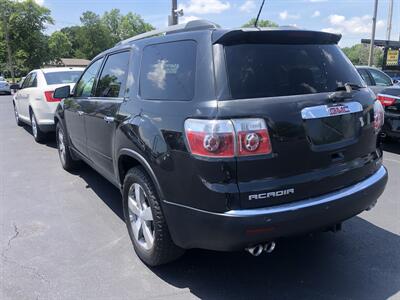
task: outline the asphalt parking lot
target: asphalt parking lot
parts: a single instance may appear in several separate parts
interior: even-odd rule
[[[134,254],[122,217],[120,192],[88,166],[74,174],[65,172],[60,166],[55,141],[50,140],[43,145],[35,143],[28,128],[17,127],[14,120],[10,96],[0,96],[0,245],[1,256],[0,299],[7,299],[251,299],[400,299],[400,143],[386,144],[384,160],[390,174],[388,186],[374,209],[346,222],[341,233],[327,233],[282,240],[274,253],[254,258],[245,253],[222,253],[198,250],[188,251],[183,258],[174,263],[154,269],[147,268]]]

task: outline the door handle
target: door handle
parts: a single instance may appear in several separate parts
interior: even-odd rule
[[[114,122],[115,118],[113,117],[108,116],[104,116],[104,119],[106,123],[109,123]]]
[[[77,113],[80,117],[81,116],[85,115],[85,112],[81,111],[77,111]]]

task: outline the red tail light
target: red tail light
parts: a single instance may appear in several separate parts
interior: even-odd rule
[[[243,156],[267,154],[271,153],[272,149],[267,128],[263,119],[246,119],[224,120],[209,120],[189,119],[185,121],[185,129],[186,135],[191,152],[196,155],[208,157],[226,157]]]
[[[380,101],[375,101],[374,106],[374,124],[375,132],[378,133],[382,127],[384,123],[384,109]]]
[[[233,120],[234,126],[237,134],[237,138],[238,150],[237,152],[238,156],[245,156],[267,154],[271,153],[272,151],[269,135],[264,119],[255,119],[239,119]]]
[[[386,95],[378,95],[377,97],[377,101],[378,99],[384,107],[393,105],[396,101],[396,98]]]
[[[62,100],[59,98],[54,98],[53,95],[54,91],[46,91],[44,92],[45,96],[47,102],[58,102]]]
[[[210,157],[233,157],[235,152],[234,131],[232,122],[228,120],[206,120],[188,119],[185,123],[185,129],[187,138],[191,152],[196,155]]]

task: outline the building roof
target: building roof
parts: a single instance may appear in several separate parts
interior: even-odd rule
[[[87,66],[90,62],[90,61],[86,59],[70,58],[61,58],[61,65],[63,65],[67,67],[80,67]]]

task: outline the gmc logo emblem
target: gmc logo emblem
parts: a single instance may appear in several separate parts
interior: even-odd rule
[[[338,106],[329,107],[328,109],[329,113],[331,116],[342,114],[349,113],[350,111],[348,107],[349,106],[343,105],[340,105]]]
[[[294,188],[289,188],[291,189],[288,189],[276,191],[265,193],[256,194],[250,195],[249,196],[248,200],[257,200],[271,198],[285,196],[290,194],[294,194]]]

